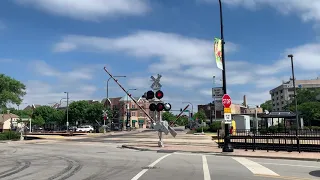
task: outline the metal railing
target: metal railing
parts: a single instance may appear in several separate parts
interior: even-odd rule
[[[269,150],[278,151],[286,151],[290,152],[294,151],[303,152],[320,152],[320,130],[316,129],[311,130],[307,129],[291,130],[290,129],[286,130],[265,129],[255,130],[241,130],[237,129],[230,133],[230,138],[232,145],[235,149],[242,149],[255,151],[256,150],[262,150],[271,151]],[[224,137],[224,133],[222,130],[218,130],[218,145],[222,148],[224,144],[223,141]]]

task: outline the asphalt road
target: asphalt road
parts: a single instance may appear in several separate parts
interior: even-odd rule
[[[254,180],[281,179],[292,179],[296,180],[300,178],[309,179],[320,179],[320,162],[312,162],[281,160],[255,159],[249,158],[236,158],[211,155],[191,154],[181,154],[177,153],[169,154],[143,151],[138,151],[118,148],[115,144],[100,143],[92,142],[70,142],[66,141],[56,142],[47,142],[43,142],[30,144],[20,143],[0,143],[0,180],[63,180],[67,179],[74,180],[151,180],[166,180],[170,179],[181,180]]]

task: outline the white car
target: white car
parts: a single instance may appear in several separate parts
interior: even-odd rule
[[[94,128],[90,125],[83,125],[85,126],[81,126],[76,129],[76,132],[93,132],[94,130]]]

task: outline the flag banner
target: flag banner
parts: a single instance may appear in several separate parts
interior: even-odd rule
[[[223,70],[222,57],[222,40],[218,38],[215,38],[214,41],[214,51],[217,67],[222,70]]]

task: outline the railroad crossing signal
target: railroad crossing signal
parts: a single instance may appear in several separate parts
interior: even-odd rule
[[[152,102],[149,106],[149,110],[152,111],[157,111],[159,112],[164,110],[166,111],[170,111],[171,109],[171,104],[169,103],[164,103],[160,102],[156,103],[157,102]],[[158,90],[155,92],[151,90],[147,92],[142,96],[148,100],[152,101],[153,100],[161,100],[163,98],[164,94],[161,90]]]

